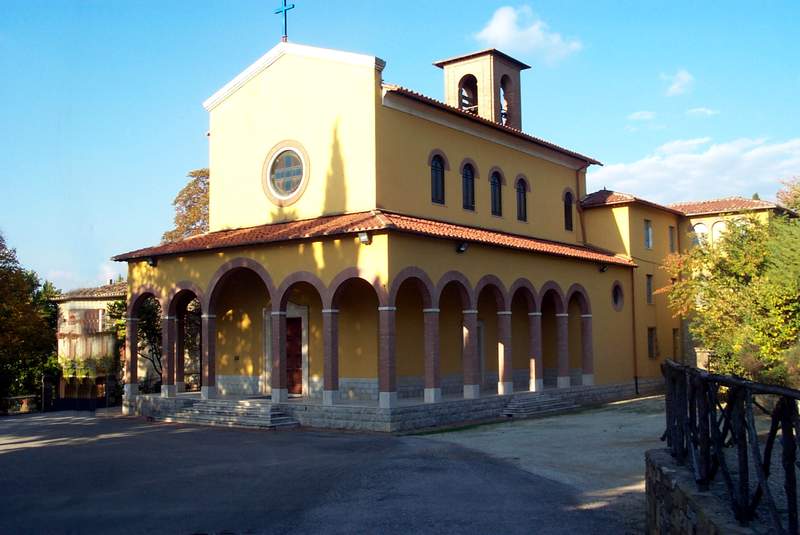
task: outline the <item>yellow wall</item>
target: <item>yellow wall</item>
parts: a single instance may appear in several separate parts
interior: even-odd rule
[[[612,207],[596,208],[584,210],[583,214],[585,225],[587,242],[597,247],[630,257],[631,253],[630,233],[629,228],[630,222],[629,205],[618,205]]]
[[[410,284],[404,284],[399,293],[396,302],[397,311],[396,316],[396,341],[397,377],[409,376],[414,377],[421,377],[424,373],[424,330],[423,305],[420,293]]]
[[[578,211],[573,207],[573,232],[564,230],[562,195],[567,187],[576,193],[576,182],[581,183],[577,198],[585,192],[585,174],[569,167],[530,155],[486,139],[426,120],[416,116],[383,106],[378,111],[378,167],[377,204],[379,208],[472,226],[495,229],[507,232],[578,244],[581,238]],[[450,170],[445,172],[445,205],[431,203],[429,155],[436,148],[446,154]],[[477,165],[478,176],[475,181],[475,212],[463,209],[460,169],[462,160],[471,158]],[[506,182],[502,190],[503,217],[491,216],[489,173],[494,166],[502,169]],[[528,222],[521,222],[516,219],[516,204],[515,179],[521,173],[527,177],[531,190],[528,196]],[[430,113],[446,113],[426,110]]]
[[[243,271],[225,280],[216,312],[217,319],[216,370],[217,375],[257,375],[263,372],[265,355],[263,320],[265,309],[269,310],[270,297],[265,288],[256,275],[251,272]]]
[[[374,129],[376,100],[379,94],[380,75],[373,66],[349,64],[337,61],[286,54],[224,100],[210,112],[210,230],[253,226],[282,220],[311,218],[328,213],[369,210],[375,207],[375,152]],[[265,162],[272,148],[285,140],[299,141],[308,154],[309,180],[307,189],[297,202],[285,208],[273,204],[265,195],[262,182]]]

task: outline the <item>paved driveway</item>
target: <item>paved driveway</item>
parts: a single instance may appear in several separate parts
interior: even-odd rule
[[[561,425],[557,419],[498,425],[435,435],[397,437],[380,435],[303,431],[265,432],[157,424],[138,419],[53,414],[0,419],[0,533],[544,533],[624,533],[631,522],[626,513],[606,502],[586,506],[590,498],[579,483],[537,474],[519,461],[484,446],[490,442],[502,443],[509,429]],[[632,463],[642,464],[639,451]]]

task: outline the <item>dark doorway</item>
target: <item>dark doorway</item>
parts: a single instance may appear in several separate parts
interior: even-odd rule
[[[287,327],[286,332],[286,352],[287,382],[288,394],[302,395],[303,379],[302,346],[302,318],[287,318],[286,323]]]

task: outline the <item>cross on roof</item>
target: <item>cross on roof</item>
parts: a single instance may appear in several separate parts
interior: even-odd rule
[[[296,6],[293,4],[287,4],[287,0],[283,0],[283,4],[280,8],[275,9],[274,14],[283,14],[283,33],[281,39],[282,42],[288,42],[288,11],[294,8]]]

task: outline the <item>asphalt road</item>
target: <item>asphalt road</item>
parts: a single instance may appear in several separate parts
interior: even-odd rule
[[[74,416],[57,414],[0,418],[0,534],[49,533],[187,533],[465,533],[488,534],[625,533],[625,521],[614,508],[581,508],[581,491],[572,486],[530,473],[514,464],[461,445],[424,437],[306,431],[267,432],[159,424],[133,418]]]

